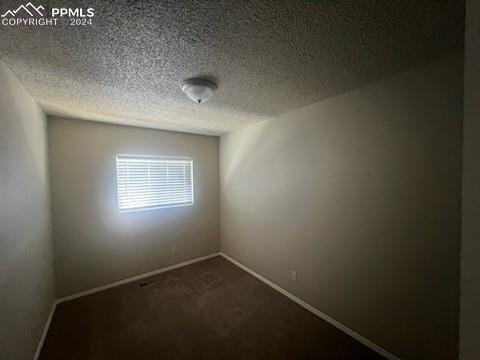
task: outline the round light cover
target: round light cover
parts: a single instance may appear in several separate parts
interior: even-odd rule
[[[213,82],[205,79],[199,78],[191,78],[184,81],[182,85],[182,89],[185,94],[193,101],[200,104],[209,100],[213,94],[217,87],[217,85]]]

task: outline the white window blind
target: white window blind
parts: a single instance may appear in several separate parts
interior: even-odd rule
[[[150,209],[166,207],[183,206],[192,205],[194,200],[193,185],[193,160],[181,158],[140,156],[124,155],[118,155],[116,159],[117,171],[117,181],[118,209],[121,211],[129,211],[141,209]]]

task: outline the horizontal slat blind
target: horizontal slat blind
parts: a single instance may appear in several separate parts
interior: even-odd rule
[[[193,205],[193,161],[189,159],[154,157],[146,157],[123,155],[118,155],[116,159],[117,169],[118,208],[122,211],[151,208],[168,207],[187,205]]]

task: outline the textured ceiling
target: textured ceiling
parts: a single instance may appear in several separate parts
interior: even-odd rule
[[[221,134],[266,119],[355,88],[443,55],[459,51],[463,48],[464,1],[419,0],[283,1],[194,1],[67,1],[32,1],[35,5],[94,7],[96,12],[93,26],[77,27],[16,27],[0,26],[0,56],[22,82],[47,113],[87,119],[207,134]],[[207,103],[199,105],[192,102],[181,92],[180,85],[184,78],[203,75],[217,80],[219,87],[213,98]],[[18,7],[20,1],[3,0],[0,4],[0,11]]]

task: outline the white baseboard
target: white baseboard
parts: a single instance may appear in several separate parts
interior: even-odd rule
[[[63,302],[71,300],[98,292],[121,285],[138,280],[168,271],[172,270],[205,260],[221,255],[217,252],[209,255],[197,258],[149,272],[131,277],[112,283],[63,297],[54,301],[48,318],[34,356],[34,360],[38,360],[47,334],[57,305]]]
[[[322,312],[306,302],[257,273],[220,251],[220,255],[232,263],[255,277],[266,284],[314,314],[327,322],[345,333],[384,357],[390,360],[400,360],[400,358],[392,354],[356,332],[332,318]]]
[[[131,277],[112,283],[74,294],[57,299],[54,303],[46,323],[40,340],[35,353],[34,360],[38,359],[51,323],[57,304],[71,300],[135,281],[158,274],[172,270],[215,257],[219,255],[255,277],[301,306],[329,323],[366,346],[381,355],[390,360],[401,360],[400,358],[392,354],[356,332],[320,311],[311,305],[257,273],[225,254],[221,252],[197,258],[169,266],[146,273]]]
[[[34,356],[34,360],[37,360],[39,357],[44,343],[51,323],[54,313],[56,309],[57,301],[53,301],[55,302],[52,304],[50,312],[44,327],[41,337],[37,346],[36,351]]]
[[[62,297],[57,299],[57,303],[60,303],[78,298],[95,293],[108,289],[122,285],[145,278],[182,267],[198,262],[212,258],[221,255],[217,252],[206,256],[200,257],[190,260],[169,266],[156,270],[146,273],[138,275],[121,280],[108,284],[84,291],[70,295]]]

